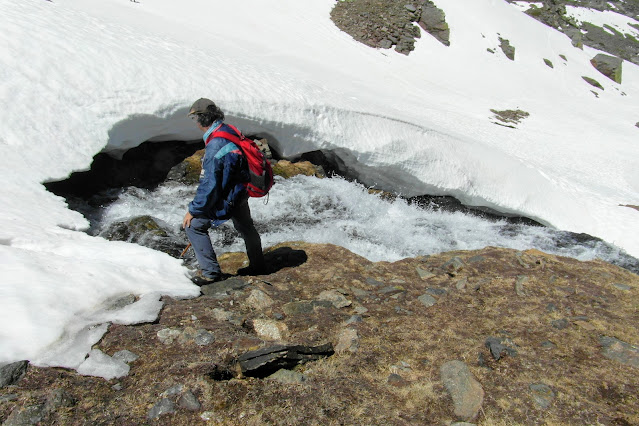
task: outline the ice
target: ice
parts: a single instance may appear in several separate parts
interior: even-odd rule
[[[92,349],[89,353],[89,357],[77,368],[78,374],[101,377],[107,380],[122,377],[128,375],[130,368],[125,362],[113,358],[105,354],[98,349]]]

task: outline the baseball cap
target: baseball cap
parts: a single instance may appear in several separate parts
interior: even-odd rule
[[[203,113],[207,111],[207,107],[211,106],[215,106],[214,102],[209,99],[205,98],[200,98],[193,104],[188,115],[199,114]]]

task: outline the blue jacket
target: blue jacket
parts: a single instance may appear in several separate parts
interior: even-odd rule
[[[202,161],[202,172],[194,200],[189,205],[188,210],[195,217],[202,217],[214,220],[219,219],[220,223],[230,218],[235,207],[248,199],[248,195],[244,183],[251,181],[245,157],[237,145],[224,138],[219,137],[211,138],[212,131],[219,130],[235,134],[231,128],[220,122],[215,122],[204,136],[206,145],[205,154]]]

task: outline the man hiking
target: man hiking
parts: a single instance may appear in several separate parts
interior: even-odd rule
[[[224,114],[214,102],[202,97],[194,103],[188,115],[195,121],[198,128],[204,133],[205,153],[202,162],[202,172],[196,194],[183,220],[183,227],[193,247],[200,269],[191,279],[197,285],[209,284],[226,278],[221,270],[208,233],[209,228],[218,226],[230,218],[235,228],[244,239],[250,266],[238,270],[238,275],[256,275],[267,272],[262,249],[261,240],[251,217],[248,201],[248,194],[245,184],[250,178],[245,156],[236,144],[222,137],[214,137],[213,133],[220,130],[228,133],[237,134],[231,127],[224,124]]]

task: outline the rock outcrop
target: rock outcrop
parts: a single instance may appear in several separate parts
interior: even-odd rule
[[[622,66],[623,60],[616,57],[603,54],[597,54],[591,61],[591,63],[599,72],[617,83],[622,83]]]

